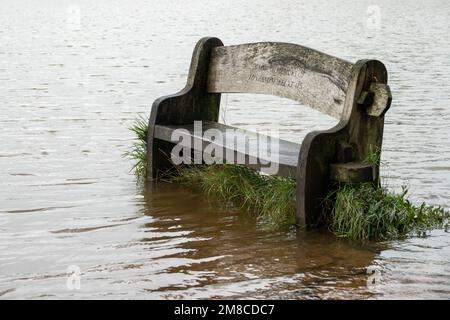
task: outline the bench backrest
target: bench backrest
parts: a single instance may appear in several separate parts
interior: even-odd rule
[[[345,99],[351,76],[353,64],[346,61],[300,45],[286,43],[264,42],[228,46],[221,46],[212,48],[208,72],[207,91],[211,93],[255,93],[270,94],[281,97],[288,98],[318,110],[339,120],[343,112]]]

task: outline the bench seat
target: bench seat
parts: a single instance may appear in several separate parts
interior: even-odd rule
[[[301,145],[287,140],[278,139],[279,150],[279,155],[275,158],[271,159],[270,152],[266,152],[266,148],[270,143],[275,138],[247,130],[240,129],[238,130],[234,127],[219,123],[208,121],[203,121],[201,128],[201,132],[194,132],[194,124],[173,126],[165,125],[155,125],[154,137],[157,139],[178,144],[178,141],[171,141],[172,135],[176,129],[179,136],[183,136],[180,143],[185,147],[191,147],[196,152],[202,152],[207,145],[212,145],[223,149],[222,155],[223,163],[227,163],[226,154],[232,152],[233,154],[233,159],[239,159],[239,156],[245,157],[245,163],[239,163],[266,173],[270,174],[272,170],[267,170],[270,160],[272,166],[277,165],[279,169],[276,175],[287,176],[296,176],[298,160]],[[210,137],[204,135],[205,131],[212,129],[218,130],[225,137],[227,130],[233,130],[233,136],[236,140],[232,145],[227,143],[225,138],[219,141],[215,141]],[[267,141],[258,145],[258,141]],[[230,160],[229,163],[237,163]]]

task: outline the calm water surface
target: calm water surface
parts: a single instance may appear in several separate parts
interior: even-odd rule
[[[0,17],[0,299],[30,298],[279,298],[300,299],[325,298],[450,298],[450,234],[443,230],[433,231],[428,237],[361,246],[321,233],[289,233],[266,230],[247,215],[222,208],[215,200],[181,187],[166,184],[144,185],[128,172],[133,164],[121,156],[134,142],[128,128],[138,113],[148,115],[152,101],[161,95],[174,92],[183,87],[193,47],[199,38],[207,35],[220,37],[226,44],[271,40],[303,44],[354,62],[362,57],[382,59],[389,71],[394,102],[386,118],[382,168],[386,183],[395,191],[403,184],[409,185],[413,202],[424,201],[449,208],[450,198],[450,1],[321,1],[86,1],[34,1],[2,0]],[[333,120],[287,100],[267,96],[230,95],[222,97],[222,122],[251,129],[278,128],[283,138],[298,142],[311,130],[332,127]],[[77,266],[81,271],[81,288],[72,290],[67,285],[67,268]],[[380,10],[379,29],[366,20],[374,15],[366,11],[369,5],[377,5]]]

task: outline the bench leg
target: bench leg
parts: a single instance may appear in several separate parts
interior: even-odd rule
[[[297,171],[297,224],[302,227],[307,226],[313,226],[320,222],[323,214],[328,214],[322,205],[325,198],[329,193],[338,187],[339,182],[352,183],[371,182],[379,186],[379,163],[367,163],[369,157],[376,151],[380,157],[384,123],[384,113],[390,105],[390,96],[383,100],[386,104],[380,113],[374,113],[373,106],[364,104],[364,99],[358,98],[364,93],[387,83],[387,71],[381,62],[374,60],[360,60],[354,65],[342,117],[339,123],[332,129],[325,131],[309,133],[303,141],[300,152]]]
[[[302,227],[309,226],[316,226],[320,219],[322,212],[322,202],[333,186],[333,182],[330,178],[330,164],[336,162],[337,158],[339,141],[343,141],[347,140],[347,135],[343,125],[338,125],[332,130],[320,132],[313,132],[307,135],[304,140],[301,147],[299,159],[299,166],[297,172],[297,224]]]

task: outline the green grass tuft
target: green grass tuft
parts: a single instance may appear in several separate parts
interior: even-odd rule
[[[424,203],[419,206],[413,205],[407,198],[407,189],[403,187],[403,192],[398,194],[393,193],[383,188],[378,188],[370,184],[362,184],[358,185],[343,185],[324,201],[330,201],[331,213],[326,219],[329,229],[337,235],[354,240],[384,240],[401,238],[411,234],[423,235],[428,230],[445,226],[449,221],[450,213],[439,207],[429,206]]]
[[[420,235],[433,228],[448,227],[450,217],[450,213],[439,207],[428,206],[424,203],[419,206],[413,205],[407,198],[407,192],[406,187],[399,195],[382,188],[375,187],[371,184],[345,185],[341,186],[324,199],[324,206],[330,208],[331,214],[324,216],[323,221],[333,233],[338,236],[360,241],[398,239],[414,233]],[[289,178],[263,175],[242,165],[191,166],[179,167],[175,173],[165,177],[166,181],[177,182],[190,187],[199,189],[206,193],[220,198],[228,205],[232,205],[256,214],[261,221],[274,228],[287,228],[293,226],[295,222],[296,205],[295,201],[296,183],[295,179]],[[136,135],[136,141],[133,145],[131,150],[123,155],[136,162],[132,169],[139,176],[145,176],[147,171],[147,146],[148,120],[140,116],[129,129]],[[379,152],[374,152],[366,161],[376,164],[380,163]]]
[[[135,137],[135,141],[132,146],[131,150],[124,153],[123,156],[134,161],[135,163],[131,170],[139,177],[145,177],[147,172],[147,146],[148,124],[148,120],[142,116],[138,117],[129,129],[134,133]]]

